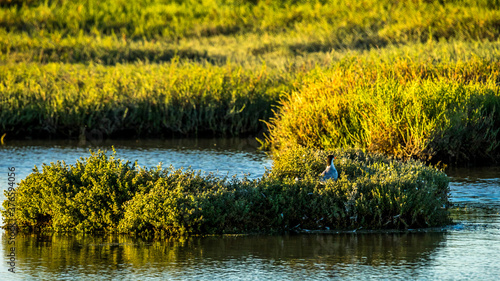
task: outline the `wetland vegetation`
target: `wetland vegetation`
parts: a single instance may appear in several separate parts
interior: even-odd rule
[[[261,146],[274,151],[274,168],[260,180],[223,179],[187,170],[145,169],[98,153],[71,166],[61,163],[46,165],[32,173],[16,188],[19,207],[14,215],[17,225],[30,229],[73,230],[84,232],[109,231],[165,234],[202,233],[234,233],[268,231],[289,231],[300,228],[405,228],[447,224],[447,179],[445,174],[414,159],[457,164],[500,161],[500,49],[500,4],[495,0],[472,1],[374,1],[318,0],[314,1],[150,0],[132,1],[0,0],[0,132],[3,140],[31,138],[100,138],[193,136],[253,136],[266,131]],[[326,151],[335,151],[339,156],[340,180],[322,185],[315,178]]]
[[[498,138],[500,97],[498,92],[500,15],[497,1],[363,1],[355,3],[341,0],[290,1],[167,1],[161,0],[127,1],[32,1],[0,1],[0,130],[7,138],[81,138],[89,135],[100,138],[124,137],[217,136],[247,136],[269,131],[264,148],[299,144],[316,148],[358,147],[399,157],[450,162],[498,161],[500,148]]]
[[[449,222],[447,207],[448,203],[448,178],[444,173],[416,161],[400,162],[381,155],[369,155],[360,150],[336,150],[338,168],[341,173],[338,181],[320,182],[317,176],[324,167],[323,163],[326,155],[324,151],[298,147],[281,153],[275,160],[272,169],[259,179],[222,178],[189,170],[156,167],[147,169],[99,152],[78,161],[74,165],[58,162],[38,168],[19,184],[15,192],[15,209],[9,208],[12,202],[8,199],[4,201],[2,213],[6,224],[16,224],[19,228],[32,231],[133,233],[142,235],[167,236],[194,234],[248,233],[296,231],[303,229],[403,229],[444,225]],[[13,194],[6,194],[9,199]]]

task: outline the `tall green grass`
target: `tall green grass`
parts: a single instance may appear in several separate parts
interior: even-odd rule
[[[320,183],[317,176],[320,172],[319,161],[324,161],[325,152],[297,147],[283,152],[276,158],[273,170],[260,179],[256,180],[229,178],[219,178],[190,170],[180,170],[156,168],[144,169],[101,152],[95,153],[73,165],[60,162],[43,165],[41,170],[37,168],[15,188],[15,195],[7,194],[7,198],[15,197],[15,209],[9,208],[9,199],[3,202],[5,222],[5,227],[14,223],[21,229],[34,231],[131,233],[164,236],[195,234],[243,233],[296,231],[302,229],[349,229],[364,228],[374,229],[427,227],[443,225],[450,222],[447,211],[448,199],[448,178],[444,173],[417,162],[399,162],[380,155],[370,155],[360,150],[335,151],[340,176],[339,180]],[[304,180],[296,181],[290,176],[303,176]]]
[[[64,35],[77,35],[81,33],[100,35],[116,34],[127,39],[155,39],[160,38],[175,39],[187,37],[202,37],[243,33],[298,33],[311,36],[318,31],[332,42],[347,42],[364,45],[392,42],[406,42],[410,40],[425,41],[429,38],[495,39],[498,34],[497,22],[500,16],[497,1],[411,1],[399,2],[387,0],[383,1],[369,0],[355,3],[342,0],[301,2],[297,1],[198,1],[194,0],[182,1],[148,0],[134,1],[89,0],[84,2],[64,1],[33,1],[28,5],[2,3],[0,26],[8,31],[25,32],[29,34],[50,33],[58,32]]]
[[[498,161],[500,154],[500,112],[500,93],[498,88],[500,67],[499,61],[491,61],[478,58],[465,61],[417,62],[405,58],[388,61],[373,59],[369,60],[352,57],[337,64],[328,70],[319,69],[311,75],[301,90],[293,92],[282,101],[279,113],[269,124],[270,131],[267,142],[276,148],[298,145],[326,149],[341,147],[362,147],[374,152],[380,152],[400,158],[418,158],[426,160],[444,160],[448,163],[483,161]]]
[[[270,130],[267,145],[277,147],[297,144],[326,149],[355,146],[404,158],[415,157],[427,160],[468,163],[481,160],[498,161],[498,88],[500,67],[497,60],[500,56],[498,43],[466,43],[453,41],[388,47],[380,50],[336,52],[325,53],[294,60],[282,59],[272,60],[273,64],[255,64],[249,61],[229,62],[216,66],[208,62],[182,62],[178,59],[164,64],[140,63],[110,66],[50,63],[46,64],[31,63],[1,66],[1,129],[8,137],[47,136],[78,138],[83,134],[98,138],[129,135],[142,137],[180,135],[243,135],[254,134],[264,129],[263,120],[268,122]]]
[[[5,2],[0,7],[0,51],[18,60],[83,62],[92,61],[107,63],[143,60],[164,61],[172,58],[171,52],[178,52],[190,57],[215,60],[225,58],[247,56],[251,57],[282,56],[294,56],[334,50],[363,50],[388,46],[412,44],[431,40],[438,41],[456,40],[469,42],[476,41],[496,41],[499,37],[500,10],[497,1],[377,1],[373,0],[358,2],[340,0],[316,1],[176,1],[153,0],[131,1],[90,0],[85,2],[71,1],[29,1],[24,4]]]
[[[357,146],[403,158],[412,157],[453,162],[488,160],[498,162],[498,108],[500,5],[496,0],[470,1],[381,1],[369,0],[358,2],[336,0],[294,1],[218,1],[200,0],[177,1],[161,0],[117,1],[13,0],[0,2],[0,131],[13,138],[50,136],[75,138],[90,135],[97,138],[122,136],[153,137],[175,135],[253,135],[266,128],[259,120],[268,122],[270,130],[267,145],[277,147],[299,145],[328,149],[336,147]]]
[[[140,137],[179,135],[197,136],[208,135],[232,136],[254,134],[263,129],[263,125],[259,120],[269,118],[272,114],[271,110],[281,92],[293,89],[289,76],[272,71],[268,71],[264,65],[260,69],[246,70],[239,66],[228,63],[222,67],[208,65],[186,64],[176,61],[172,63],[159,65],[147,64],[120,65],[111,67],[97,65],[37,64],[0,65],[0,131],[14,137],[51,135],[57,137],[78,138],[82,132],[107,137],[126,135]]]

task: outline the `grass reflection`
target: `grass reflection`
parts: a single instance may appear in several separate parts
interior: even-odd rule
[[[156,273],[162,276],[176,276],[181,272],[188,272],[195,270],[208,279],[221,267],[235,265],[242,263],[246,266],[268,265],[267,269],[279,267],[286,271],[304,270],[310,274],[322,274],[326,271],[336,276],[339,269],[356,265],[365,265],[374,270],[386,266],[400,266],[410,271],[427,261],[445,239],[445,232],[428,232],[426,233],[371,233],[357,234],[353,233],[270,236],[223,236],[193,237],[156,241],[148,241],[125,235],[96,236],[74,235],[38,235],[19,234],[16,239],[19,270],[30,277],[43,276],[50,278],[58,278],[63,274],[108,277],[127,277]],[[7,238],[4,233],[2,240],[5,257],[8,247]]]

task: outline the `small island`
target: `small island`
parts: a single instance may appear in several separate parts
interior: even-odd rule
[[[441,171],[415,160],[399,161],[380,154],[371,154],[359,149],[340,149],[328,152],[320,150],[296,147],[275,154],[272,168],[259,179],[221,178],[198,171],[159,167],[147,169],[99,150],[71,165],[61,162],[44,164],[40,171],[36,166],[32,173],[20,183],[15,192],[17,207],[14,213],[8,213],[9,198],[4,201],[2,215],[7,218],[6,225],[16,224],[21,230],[38,232],[43,231],[83,233],[126,233],[158,237],[189,235],[265,233],[299,232],[305,230],[407,229],[440,226],[450,223],[448,212],[448,177]],[[335,165],[340,173],[337,180],[321,181],[319,175],[324,166],[327,153],[336,154]]]

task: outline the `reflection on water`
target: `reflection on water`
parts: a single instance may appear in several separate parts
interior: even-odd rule
[[[448,169],[447,173],[450,177],[452,181],[450,185],[451,195],[451,200],[455,203],[461,205],[478,206],[483,204],[485,208],[495,206],[500,209],[500,166],[498,167],[463,168]]]
[[[30,235],[21,235],[17,237],[20,275],[29,278],[51,277],[49,278],[88,277],[102,279],[137,279],[142,280],[155,276],[165,280],[176,279],[202,279],[209,280],[222,279],[229,280],[241,278],[250,279],[288,280],[297,278],[320,279],[335,277],[352,277],[353,272],[366,276],[390,273],[390,268],[399,267],[400,274],[419,275],[419,267],[425,265],[444,241],[444,233],[408,233],[406,234],[367,234],[251,236],[195,237],[179,240],[149,242],[126,236],[114,236],[100,237],[55,235],[51,236]],[[7,241],[5,235],[2,241],[5,249]]]
[[[122,235],[100,237],[77,235],[27,235],[19,234],[16,238],[17,249],[16,254],[18,270],[16,277],[35,280],[71,279],[76,280],[88,278],[102,280],[146,280],[151,279],[168,280],[292,280],[363,279],[367,278],[384,279],[404,278],[417,279],[455,279],[467,278],[488,280],[500,275],[497,263],[500,257],[499,238],[500,230],[485,225],[475,226],[470,225],[452,228],[446,232],[396,233],[389,234],[371,233],[358,234],[354,233],[266,236],[229,236],[195,237],[165,241],[147,241]],[[2,247],[8,249],[8,238],[2,235]],[[0,279],[4,280],[11,275],[5,271],[0,272]]]
[[[399,279],[496,280],[500,273],[498,263],[500,256],[500,167],[450,169],[446,171],[450,177],[450,200],[455,204],[450,213],[457,224],[427,232],[382,234],[371,233],[312,234],[273,236],[233,236],[195,237],[165,241],[147,241],[127,236],[37,235],[18,234],[15,239],[16,275],[9,272],[7,263],[11,245],[5,232],[1,235],[0,252],[4,257],[0,269],[0,280],[24,279],[31,280],[79,279],[116,280],[269,280],[384,279]],[[176,168],[191,166],[195,170],[241,176],[249,173],[252,178],[260,177],[272,164],[265,154],[256,150],[257,143],[250,139],[210,139],[198,140],[188,139],[141,141],[103,142],[97,147],[70,142],[19,142],[0,147],[0,185],[4,191],[7,187],[7,167],[16,166],[16,182],[27,176],[35,165],[63,160],[72,165],[78,159],[89,155],[88,148],[111,150],[111,144],[116,148],[118,158],[138,162],[140,166],[153,167],[162,162],[164,167],[171,164]],[[1,193],[0,200],[6,199]]]

